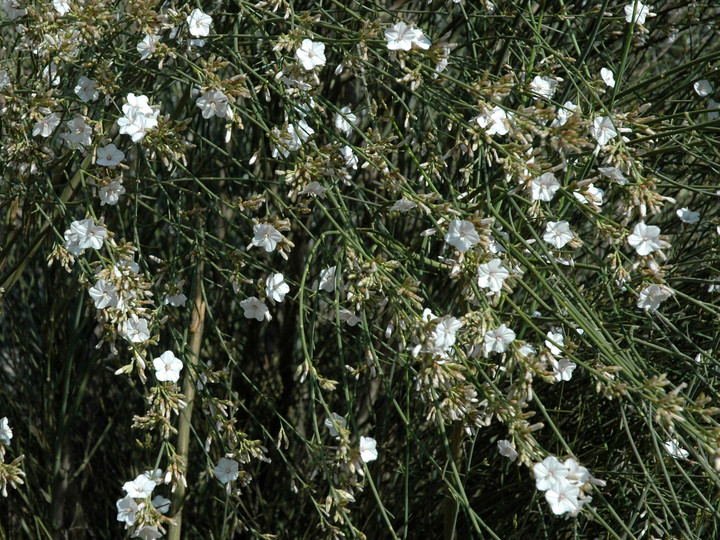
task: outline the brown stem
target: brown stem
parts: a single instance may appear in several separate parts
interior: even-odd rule
[[[189,331],[190,354],[186,360],[188,369],[183,384],[183,392],[187,405],[181,412],[179,421],[178,434],[177,454],[185,468],[184,474],[187,475],[187,469],[191,420],[195,394],[195,383],[191,372],[196,375],[202,338],[205,314],[205,304],[203,300],[202,289],[203,263],[200,261],[194,287],[193,311]],[[182,508],[186,491],[184,482],[178,482],[173,498],[174,524],[169,526],[168,540],[179,540],[181,536],[182,520]]]

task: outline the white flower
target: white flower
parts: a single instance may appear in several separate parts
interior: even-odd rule
[[[324,424],[332,437],[339,438],[339,433],[337,429],[338,428],[342,429],[346,427],[347,421],[341,416],[333,412],[330,417],[326,418]]]
[[[281,155],[286,158],[290,152],[294,152],[300,149],[305,141],[314,134],[314,130],[310,127],[304,119],[297,122],[297,125],[289,124],[286,131],[282,136],[281,140],[274,145],[272,152],[272,157],[277,157]]]
[[[104,238],[107,236],[107,231],[103,226],[95,224],[92,218],[88,218],[84,220],[75,221],[71,223],[70,229],[66,230],[64,234],[65,242],[65,248],[76,256],[80,255],[83,251],[89,248],[98,249],[102,247]]]
[[[627,180],[621,170],[615,167],[601,167],[597,169],[602,175],[607,177],[615,181],[620,185],[627,185]]]
[[[157,526],[145,525],[140,528],[136,530],[132,536],[132,538],[140,538],[143,540],[155,540],[162,537],[162,533],[158,530]]]
[[[479,236],[475,228],[474,224],[468,221],[460,220],[452,220],[450,223],[448,232],[445,237],[446,242],[456,248],[459,252],[464,253],[479,242]]]
[[[671,456],[675,458],[686,459],[689,457],[689,452],[685,449],[681,447],[677,439],[673,438],[664,443],[664,448],[667,453]]]
[[[342,322],[346,322],[349,326],[354,327],[363,320],[350,311],[346,309],[340,309],[338,312],[338,319]]]
[[[324,290],[330,293],[334,291],[335,287],[335,282],[336,266],[335,266],[321,270],[320,277],[319,289]]]
[[[547,337],[548,339],[545,340],[545,344],[548,348],[553,356],[559,356],[563,353],[558,347],[564,347],[564,336],[561,329],[554,327],[552,331],[548,332]]]
[[[248,319],[255,319],[258,321],[262,321],[264,317],[269,319],[269,311],[266,305],[255,297],[253,296],[239,302],[244,311],[244,316]]]
[[[8,417],[3,417],[5,418],[0,419],[0,441],[4,442],[5,445],[9,445],[13,435],[12,429],[10,427]]]
[[[165,514],[169,511],[171,503],[170,499],[168,499],[160,495],[156,495],[152,500],[151,503],[161,514]]]
[[[92,136],[92,128],[86,124],[86,118],[78,114],[73,120],[66,122],[67,131],[61,134],[61,136],[70,146],[75,147],[75,145],[87,146],[91,144]]]
[[[530,87],[532,91],[541,97],[550,100],[555,92],[559,82],[553,78],[545,76],[535,76],[531,83]]]
[[[342,132],[348,137],[352,132],[352,126],[357,124],[357,116],[351,112],[351,108],[345,105],[335,116],[334,122],[336,129]]]
[[[114,167],[118,165],[125,157],[125,154],[112,143],[111,143],[103,147],[98,147],[96,151],[96,164],[101,166]]]
[[[602,189],[596,187],[591,183],[585,186],[582,190],[576,190],[573,192],[573,196],[582,203],[587,204],[591,203],[597,206],[602,206],[605,193]]]
[[[531,189],[532,199],[535,201],[543,201],[550,202],[560,187],[560,185],[553,173],[547,172],[538,177],[533,179],[531,183]]]
[[[600,71],[601,77],[607,86],[611,88],[615,86],[615,81],[613,72],[609,69],[604,67]]]
[[[578,511],[581,505],[578,499],[580,492],[580,488],[567,482],[563,482],[557,484],[545,492],[545,497],[551,509],[555,515],[562,515],[566,513],[574,514]]]
[[[300,191],[297,193],[300,195],[304,195],[316,197],[323,197],[325,192],[327,191],[325,187],[317,181],[312,181]]]
[[[254,235],[252,241],[252,245],[259,247],[263,247],[267,253],[274,251],[278,243],[282,241],[283,237],[281,233],[271,225],[267,224],[256,224],[253,229]]]
[[[478,286],[482,288],[486,288],[493,292],[498,292],[502,289],[503,281],[509,277],[509,271],[501,265],[501,259],[494,259],[486,263],[480,264],[478,267]]]
[[[672,291],[665,286],[653,284],[644,288],[639,294],[637,305],[637,307],[648,311],[656,311],[660,304],[672,296]]]
[[[574,238],[573,234],[567,221],[561,221],[555,222],[551,221],[546,224],[546,230],[542,240],[544,240],[558,249],[563,247]]]
[[[239,474],[238,462],[224,457],[219,460],[218,464],[214,467],[213,471],[215,475],[220,481],[221,483],[226,484],[237,479]]]
[[[136,477],[132,482],[126,482],[123,486],[123,488],[126,492],[128,496],[135,498],[145,498],[149,497],[156,486],[155,480],[149,478],[143,474]]]
[[[34,137],[35,136],[49,137],[55,129],[60,123],[60,116],[56,113],[50,113],[35,123],[32,133]]]
[[[676,211],[676,214],[681,221],[687,224],[695,224],[699,222],[700,216],[699,212],[692,211],[685,207]]]
[[[11,82],[7,70],[0,70],[0,89],[10,85]]]
[[[118,303],[118,299],[116,290],[112,283],[102,279],[100,279],[93,287],[88,290],[89,294],[93,300],[96,309],[103,309],[107,307],[116,307]]]
[[[286,294],[288,293],[290,289],[289,285],[285,282],[283,274],[277,273],[270,276],[266,279],[266,286],[265,290],[268,297],[277,302],[282,302]]]
[[[162,382],[164,381],[175,382],[179,381],[180,373],[183,367],[182,361],[176,357],[173,352],[168,350],[164,352],[161,356],[153,360],[153,364],[157,380]]]
[[[150,336],[147,319],[135,317],[134,315],[132,318],[124,322],[121,328],[121,334],[129,341],[133,343],[141,343],[148,340]]]
[[[607,144],[609,140],[617,136],[617,132],[609,116],[599,116],[594,119],[591,129],[591,134],[597,141],[599,145],[603,146]]]
[[[409,51],[412,47],[412,45],[423,38],[423,33],[417,29],[409,27],[403,22],[399,22],[392,27],[386,30],[384,36],[387,42],[387,46],[388,50],[400,50]]]
[[[126,191],[119,180],[114,180],[99,189],[99,195],[101,203],[101,206],[106,205],[114,205],[118,203],[119,197],[125,193]]]
[[[660,250],[663,246],[659,237],[661,232],[659,227],[655,226],[648,226],[642,221],[635,225],[633,232],[627,239],[630,246],[635,248],[637,253],[641,256],[649,255],[652,252]]]
[[[341,156],[345,163],[345,167],[355,169],[357,169],[358,161],[358,157],[354,153],[353,149],[346,145],[340,149]]]
[[[122,108],[124,116],[118,119],[119,133],[130,135],[134,143],[143,139],[148,131],[157,126],[159,111],[152,108],[149,105],[147,96],[141,95],[136,97],[133,93],[127,94],[127,103]]]
[[[178,307],[183,306],[187,300],[187,296],[182,293],[179,293],[175,295],[168,295],[164,298],[163,303],[165,305],[169,305],[174,307]]]
[[[491,136],[495,134],[503,135],[507,134],[509,130],[508,125],[510,119],[505,110],[497,106],[488,113],[480,114],[476,119],[476,121],[480,127],[486,130],[487,135]]]
[[[503,353],[507,350],[507,346],[514,341],[516,334],[512,329],[507,328],[505,324],[501,324],[497,329],[487,331],[484,336],[485,351],[487,355],[493,352],[499,353]]]
[[[1,6],[7,15],[10,20],[14,20],[25,15],[26,15],[26,9],[20,8],[20,4],[15,0],[2,0]]]
[[[693,87],[696,93],[701,97],[707,96],[713,92],[713,88],[710,82],[706,79],[702,79],[694,83]]]
[[[212,25],[213,21],[211,16],[196,8],[191,13],[186,19],[189,29],[190,34],[194,37],[204,37],[209,35],[210,31],[210,26]]]
[[[513,447],[510,441],[506,440],[498,440],[497,442],[498,452],[503,456],[509,459],[513,462],[517,459],[518,455],[517,451]]]
[[[462,322],[453,316],[438,323],[435,329],[432,337],[434,338],[434,348],[441,351],[445,351],[449,349],[454,345],[456,338],[456,333],[462,326]]]
[[[135,523],[138,506],[132,496],[126,495],[124,498],[117,500],[116,505],[118,512],[117,517],[117,521],[124,522],[129,526],[133,525]]]
[[[714,120],[720,118],[720,114],[717,110],[720,106],[720,104],[712,99],[709,99],[707,105],[707,109],[715,109],[712,111],[707,113],[708,120]],[[0,89],[3,85],[0,81]],[[9,80],[8,82],[7,84],[9,84]]]
[[[376,447],[376,440],[372,438],[361,436],[360,439],[360,443],[359,447],[360,451],[360,456],[363,462],[367,463],[377,459],[378,453]]]
[[[223,93],[217,90],[208,90],[197,100],[196,105],[201,109],[203,118],[208,119],[214,116],[222,117],[232,120],[233,114],[231,107],[229,105],[228,97]]]
[[[541,463],[536,463],[533,467],[533,471],[536,481],[536,488],[540,491],[546,491],[555,487],[560,482],[565,480],[570,471],[554,456],[548,456]]]
[[[83,75],[80,78],[74,89],[75,94],[84,102],[89,102],[97,100],[99,96],[99,91],[95,87],[97,81],[90,79]]]
[[[553,373],[555,381],[570,381],[572,377],[573,372],[577,366],[572,361],[563,358],[559,360],[551,359],[550,362],[553,369]]]
[[[565,125],[568,119],[578,107],[570,101],[566,101],[558,110],[555,118],[551,124],[551,127],[560,127]]]
[[[406,212],[417,207],[417,203],[404,198],[402,198],[394,203],[394,205],[389,209],[392,211]]]
[[[141,60],[145,60],[150,57],[155,50],[158,40],[151,34],[146,33],[142,41],[138,43],[136,48]]]
[[[301,47],[297,49],[296,56],[303,66],[304,69],[308,71],[312,70],[316,67],[326,65],[326,58],[324,52],[325,44],[320,42],[314,42],[309,39],[304,39],[302,42]]]
[[[624,8],[627,23],[633,23],[640,25],[644,24],[648,15],[651,15],[649,7],[639,0],[634,1],[636,2],[626,5]]]

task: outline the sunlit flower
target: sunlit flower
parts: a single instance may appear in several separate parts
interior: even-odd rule
[[[433,336],[435,349],[442,351],[445,351],[454,345],[456,338],[456,333],[462,326],[462,322],[453,316],[438,323],[435,328]]]
[[[563,104],[563,106],[558,108],[555,118],[551,124],[551,127],[560,127],[565,125],[568,119],[574,112],[578,107],[570,101],[568,101]]]
[[[129,341],[133,343],[141,343],[148,340],[150,337],[150,333],[148,327],[148,321],[144,318],[133,317],[124,322],[120,333]]]
[[[499,259],[494,259],[486,263],[480,264],[478,267],[478,286],[482,288],[486,288],[493,292],[498,292],[502,289],[503,281],[509,277],[509,271],[501,265],[502,261]]]
[[[615,80],[613,72],[609,69],[604,67],[600,71],[601,77],[607,86],[611,88],[615,86]]]
[[[326,65],[326,58],[324,52],[325,48],[325,44],[320,42],[314,42],[309,39],[304,39],[301,45],[296,52],[296,56],[303,66],[304,69],[308,71],[312,70],[316,67]]]
[[[214,468],[213,471],[215,475],[221,483],[226,484],[237,479],[239,475],[239,465],[237,461],[223,457],[222,457]]]
[[[335,266],[321,270],[320,277],[319,289],[324,290],[329,293],[334,291],[335,285],[336,266]]]
[[[446,242],[456,248],[459,252],[464,253],[479,242],[479,236],[473,223],[463,220],[452,220],[450,223],[448,232],[445,237]]]
[[[675,458],[683,459],[687,459],[689,456],[689,452],[685,449],[681,447],[677,439],[673,438],[665,442],[663,446],[666,452],[671,456]]]
[[[112,283],[102,279],[99,279],[95,285],[87,291],[93,300],[96,309],[103,309],[107,307],[116,307],[118,303],[118,299],[116,290]]]
[[[536,481],[536,488],[540,491],[546,491],[555,487],[560,482],[566,479],[570,471],[554,456],[548,456],[541,463],[536,463],[533,467],[533,471]]]
[[[575,190],[572,195],[579,201],[585,204],[591,203],[597,206],[602,206],[605,193],[602,189],[597,188],[594,184],[590,183],[580,190]]]
[[[613,138],[618,134],[610,118],[606,116],[599,116],[594,119],[591,129],[591,134],[597,141],[599,145],[604,146]]]
[[[571,361],[562,357],[560,360],[551,359],[550,362],[553,372],[554,379],[559,382],[562,381],[570,381],[577,365]]]
[[[494,353],[504,353],[507,349],[508,345],[513,342],[516,336],[515,332],[511,329],[507,328],[505,324],[501,324],[497,329],[487,331],[484,336],[484,345],[486,354]]]
[[[56,113],[50,113],[34,124],[32,132],[33,136],[49,137],[60,123],[60,116]]]
[[[491,136],[495,134],[503,135],[507,134],[509,130],[508,126],[510,118],[503,108],[496,106],[488,113],[480,114],[476,119],[477,124],[482,128],[486,130],[487,135]]]
[[[268,224],[256,224],[253,228],[254,236],[252,240],[252,245],[259,247],[263,247],[267,253],[274,251],[278,243],[282,241],[283,238],[281,233],[274,227]]]
[[[70,228],[64,232],[65,246],[66,249],[76,256],[90,248],[95,249],[100,249],[107,234],[105,227],[101,225],[96,225],[91,217],[86,219],[72,222]]]
[[[357,116],[351,112],[351,108],[345,105],[335,116],[334,122],[336,129],[337,129],[345,134],[345,136],[349,136],[352,132],[352,126],[357,124]]]
[[[398,22],[393,27],[386,30],[384,34],[387,44],[387,48],[390,50],[400,50],[409,51],[415,42],[423,37],[423,33],[419,30],[414,28],[408,27],[406,23],[402,22]]]
[[[126,492],[128,496],[135,498],[145,498],[149,497],[156,486],[155,480],[149,478],[143,474],[138,476],[132,482],[126,482],[123,486],[123,488]]]
[[[580,492],[579,487],[567,482],[563,482],[557,484],[549,489],[545,493],[545,497],[552,511],[556,515],[562,515],[566,513],[574,513],[578,511],[580,507],[580,503],[578,499]]]
[[[156,49],[158,41],[152,34],[146,33],[143,39],[137,44],[136,49],[139,54],[141,60],[145,60],[151,56]]]
[[[190,34],[194,37],[204,37],[209,35],[210,31],[210,26],[212,25],[213,21],[211,16],[196,8],[190,14],[186,19],[189,29]]]
[[[161,356],[154,359],[153,363],[157,380],[163,382],[163,381],[176,382],[179,380],[180,372],[183,368],[183,364],[181,360],[176,357],[172,351],[165,351]]]
[[[643,221],[635,225],[633,232],[627,239],[630,246],[635,248],[637,253],[641,256],[645,256],[655,251],[662,249],[662,245],[659,237],[661,232],[659,227],[655,226],[647,226]]]
[[[359,447],[360,451],[360,456],[363,462],[368,463],[368,462],[376,460],[378,456],[378,452],[376,448],[377,443],[375,439],[367,437],[361,436],[360,439],[360,443]]]
[[[8,417],[3,417],[5,418],[0,419],[0,439],[5,445],[9,445],[13,435],[12,429],[10,427]]]
[[[357,169],[358,162],[358,158],[351,147],[346,145],[340,149],[341,156],[345,163],[345,167],[355,169]]]
[[[557,79],[545,76],[535,76],[530,85],[531,91],[543,98],[547,99],[551,99],[556,90],[558,83]]]
[[[644,288],[639,294],[637,303],[637,307],[649,311],[656,311],[660,304],[672,296],[672,291],[666,287],[661,285],[653,284]]]
[[[266,279],[266,286],[265,290],[268,297],[277,302],[282,302],[286,294],[289,292],[290,288],[286,281],[282,273],[277,273],[270,276]]]
[[[561,221],[555,222],[551,221],[546,224],[546,230],[543,236],[543,240],[544,240],[558,249],[563,247],[574,238],[573,234],[567,221]]]
[[[531,182],[531,190],[532,198],[535,202],[536,200],[548,202],[551,201],[560,187],[560,184],[553,173],[547,172],[538,177],[534,178]]]
[[[633,23],[640,25],[644,24],[648,15],[651,15],[649,7],[639,0],[635,0],[635,2],[627,5],[624,8],[627,23]]]

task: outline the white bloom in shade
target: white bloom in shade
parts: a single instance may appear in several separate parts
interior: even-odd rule
[[[480,127],[486,130],[487,135],[491,136],[496,134],[503,135],[507,134],[509,130],[508,125],[510,119],[507,113],[500,107],[496,106],[488,113],[483,113],[476,118],[476,121]]]
[[[359,447],[360,451],[360,456],[363,462],[368,463],[368,462],[376,460],[378,456],[378,453],[376,447],[376,440],[372,438],[361,436],[360,439],[360,443]]]
[[[276,158],[280,155],[287,157],[290,152],[294,152],[298,150],[302,147],[302,143],[308,140],[315,132],[307,123],[304,119],[297,122],[297,125],[289,124],[286,131],[278,142],[273,146],[272,157]]]
[[[11,82],[7,70],[0,70],[0,89],[10,85]]]
[[[2,0],[0,5],[6,13],[10,20],[14,20],[18,18],[26,15],[26,9],[20,7],[20,4],[15,0]]]
[[[574,514],[579,511],[581,504],[578,499],[580,492],[579,487],[566,482],[562,482],[549,489],[545,493],[545,497],[551,509],[555,515],[562,515],[566,513]]]
[[[470,248],[479,243],[479,236],[473,223],[463,220],[452,220],[450,223],[448,232],[445,237],[446,242],[456,248],[459,252],[463,253],[469,250]]]
[[[387,42],[387,46],[388,50],[400,50],[409,51],[414,43],[423,38],[423,33],[419,30],[414,28],[408,27],[406,23],[402,22],[398,22],[393,27],[386,30],[384,36]]]
[[[566,101],[558,110],[555,118],[551,124],[551,127],[560,127],[565,125],[568,119],[578,107],[570,101]]]
[[[115,205],[119,202],[119,197],[125,193],[126,191],[119,180],[114,180],[103,186],[99,191],[99,195],[101,203],[101,206],[106,205]]]
[[[717,111],[718,108],[720,108],[720,104],[712,99],[709,99],[707,105],[707,109],[715,109],[711,112],[708,112],[707,115],[708,120],[714,120],[720,118],[720,112]],[[0,89],[4,85],[0,82]],[[2,73],[0,71],[0,76]],[[9,80],[8,82],[7,84],[9,84]]]
[[[157,380],[160,381],[177,382],[180,376],[180,372],[183,368],[183,364],[181,360],[176,357],[172,351],[165,351],[161,356],[153,360],[153,364]]]
[[[140,538],[143,540],[155,540],[161,538],[162,534],[156,526],[145,525],[140,528],[136,530],[132,536],[132,538]]]
[[[630,246],[635,248],[637,253],[641,256],[645,256],[662,248],[662,244],[659,238],[661,232],[659,227],[655,226],[647,226],[643,221],[635,225],[633,232],[627,239]]]
[[[296,52],[296,56],[303,66],[304,69],[308,71],[312,70],[316,67],[326,65],[326,58],[324,52],[325,48],[325,44],[320,42],[314,42],[309,39],[304,39],[300,47]]]
[[[111,143],[103,147],[98,147],[96,151],[96,164],[101,166],[114,167],[116,166],[125,158],[125,154],[112,143]]]
[[[327,191],[325,187],[317,181],[312,181],[300,191],[298,193],[299,195],[303,195],[323,198],[326,191]]]
[[[101,279],[88,291],[94,302],[96,309],[103,309],[107,307],[116,307],[118,304],[118,299],[115,287],[108,281]]]
[[[462,326],[462,322],[455,317],[451,317],[442,321],[437,324],[433,334],[434,340],[434,348],[441,351],[445,351],[449,349],[454,345],[456,338],[456,333]]]
[[[480,264],[478,267],[478,287],[489,289],[493,292],[498,292],[502,289],[503,281],[509,277],[509,271],[501,265],[501,259],[494,259],[486,263]]]
[[[269,311],[266,305],[255,297],[253,296],[239,302],[244,311],[244,316],[248,319],[256,319],[257,321],[261,321],[265,318],[270,319]]]
[[[117,517],[117,521],[123,522],[130,526],[134,524],[136,519],[136,515],[138,511],[138,506],[132,496],[126,495],[124,498],[117,500],[116,505],[118,512]]]
[[[545,344],[548,348],[553,356],[560,356],[563,352],[557,347],[564,347],[564,336],[561,329],[555,327],[552,331],[548,332],[547,337],[548,339],[545,340]]]
[[[424,35],[422,31],[418,29],[420,35],[413,40],[413,45],[420,49],[427,50],[432,46],[432,43],[428,37]]]
[[[338,428],[342,429],[346,427],[347,421],[341,416],[333,412],[330,417],[325,420],[324,424],[332,437],[339,438]]]
[[[550,361],[553,371],[554,379],[559,382],[562,381],[571,381],[573,372],[577,366],[572,361],[563,358],[559,360],[551,359]]]
[[[543,201],[550,202],[560,187],[560,184],[553,173],[547,172],[538,177],[533,179],[531,183],[531,189],[532,199],[535,201]]]
[[[624,175],[621,170],[615,167],[601,167],[597,169],[602,175],[615,181],[620,185],[626,185],[628,181]]]
[[[615,81],[613,72],[609,69],[604,67],[600,71],[601,77],[607,86],[611,88],[615,86]]]
[[[553,78],[545,76],[535,76],[530,85],[532,91],[536,94],[543,98],[548,99],[552,98],[552,97],[555,92],[559,82]]]
[[[335,291],[335,284],[336,266],[334,266],[329,268],[321,270],[320,277],[319,289],[324,290],[329,293]]]
[[[163,303],[165,305],[169,305],[175,307],[179,307],[184,306],[185,302],[187,301],[187,297],[183,293],[179,293],[175,295],[168,295],[164,298]]]
[[[84,102],[89,102],[97,100],[99,97],[99,91],[95,87],[97,81],[90,79],[85,76],[81,76],[77,84],[74,89],[75,94]]]
[[[219,460],[218,464],[214,467],[213,471],[215,475],[221,483],[226,484],[237,479],[239,474],[239,467],[237,461],[223,457]]]
[[[346,322],[349,326],[354,327],[363,320],[350,311],[346,309],[340,309],[338,312],[338,319],[342,322]]]
[[[689,458],[689,452],[685,449],[681,447],[677,439],[673,438],[664,443],[664,448],[667,453],[674,458],[685,459]]]
[[[610,118],[606,116],[595,117],[591,129],[591,134],[597,141],[599,145],[603,146],[605,145],[618,134]]]
[[[489,354],[493,352],[500,353],[504,353],[507,349],[508,345],[513,342],[516,336],[515,332],[511,329],[507,328],[505,324],[501,324],[497,329],[491,330],[485,333],[484,338],[485,354]]]
[[[253,229],[254,235],[252,241],[252,245],[259,247],[263,247],[267,253],[274,251],[278,243],[282,241],[283,238],[281,233],[271,225],[267,224],[256,224]]]
[[[171,503],[170,499],[168,499],[160,495],[156,495],[152,500],[151,503],[161,514],[165,514],[169,511]]]
[[[211,26],[213,21],[211,16],[196,8],[190,14],[186,19],[189,29],[190,34],[194,37],[204,37],[209,35]]]
[[[140,55],[140,60],[145,60],[150,57],[155,50],[158,40],[151,34],[146,33],[142,41],[139,42],[136,47],[137,51]]]
[[[34,124],[32,132],[33,136],[49,137],[57,127],[60,122],[60,116],[56,113],[50,113]]]
[[[290,288],[285,281],[283,274],[277,273],[270,276],[266,279],[266,286],[265,290],[268,297],[277,302],[283,302],[285,295],[289,292]]]
[[[574,238],[573,234],[567,221],[563,221],[555,222],[551,221],[546,224],[546,230],[542,240],[544,240],[558,249],[563,247]]]
[[[228,97],[223,93],[217,90],[208,90],[197,100],[196,105],[201,109],[203,118],[208,119],[216,116],[230,120],[233,118],[232,110],[229,105]]]
[[[693,87],[695,91],[700,97],[704,97],[712,93],[713,88],[710,82],[706,79],[702,79],[694,83]]]
[[[417,203],[404,198],[402,198],[394,203],[394,204],[390,209],[391,211],[406,212],[417,207]]]
[[[651,15],[649,7],[639,0],[635,0],[635,2],[627,5],[624,8],[627,23],[633,23],[640,25],[644,24],[648,15]]]
[[[699,222],[700,216],[699,212],[692,211],[685,207],[676,211],[676,214],[681,221],[687,224],[695,224]]]
[[[13,435],[12,429],[10,427],[8,417],[3,417],[5,418],[0,419],[0,441],[4,442],[4,444],[9,445]]]
[[[72,147],[79,145],[84,147],[91,144],[92,136],[92,128],[86,124],[86,118],[78,114],[73,120],[66,122],[67,131],[61,134],[61,137]]]
[[[342,132],[348,137],[352,132],[352,126],[357,124],[357,116],[351,112],[351,108],[345,105],[335,116],[334,122],[336,129]]]
[[[340,149],[341,156],[345,163],[345,167],[354,169],[356,171],[358,163],[358,158],[351,147],[346,145]]]
[[[127,320],[122,326],[121,333],[127,340],[133,343],[141,343],[148,340],[150,336],[147,319],[135,317],[134,315],[132,318]]]
[[[498,440],[497,442],[498,452],[503,456],[509,459],[513,462],[517,459],[518,455],[517,451],[513,447],[509,440]]]
[[[137,477],[132,482],[126,482],[123,486],[123,488],[126,492],[128,496],[135,498],[145,498],[149,497],[157,484],[154,479],[150,479],[146,475],[142,474]]]
[[[656,311],[660,304],[672,296],[672,291],[666,287],[661,285],[652,284],[652,285],[645,287],[639,294],[637,305],[637,307],[648,311]]]
[[[533,467],[533,471],[536,481],[536,488],[540,491],[546,491],[553,488],[566,479],[569,473],[569,469],[554,456],[548,456],[541,463],[536,463]]]

